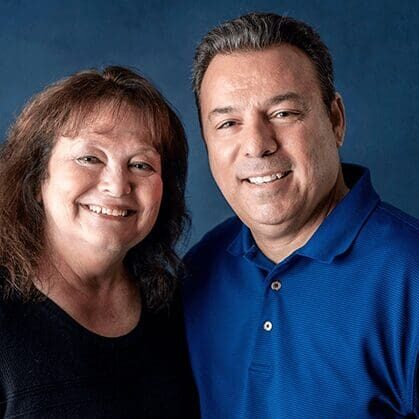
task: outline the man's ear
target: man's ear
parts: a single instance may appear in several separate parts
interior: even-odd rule
[[[338,93],[336,93],[330,109],[330,117],[334,134],[335,134],[337,148],[343,146],[346,123],[345,116],[345,111],[343,101],[341,95]]]

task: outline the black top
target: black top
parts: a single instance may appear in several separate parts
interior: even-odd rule
[[[154,314],[143,310],[139,324],[129,334],[115,338],[102,337],[85,329],[54,303],[49,299],[36,303],[8,302],[0,301],[0,416],[8,418],[130,418],[197,418],[197,398],[188,361],[180,309],[174,308]]]

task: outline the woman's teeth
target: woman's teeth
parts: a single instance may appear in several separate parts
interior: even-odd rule
[[[112,209],[99,206],[95,205],[88,205],[88,209],[93,212],[100,214],[108,215],[118,217],[124,217],[128,215],[128,210],[124,210]]]

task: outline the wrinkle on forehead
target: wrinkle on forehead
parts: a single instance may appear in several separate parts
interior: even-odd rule
[[[125,99],[113,98],[108,100],[88,105],[75,110],[70,116],[59,135],[69,138],[74,138],[83,133],[88,133],[101,135],[105,135],[109,137],[118,136],[117,130],[122,126],[124,127],[124,132],[140,138],[144,141],[148,142],[158,151],[160,147],[160,143],[156,138],[152,124],[149,117],[137,107],[129,103]],[[127,127],[132,125],[123,123],[136,118],[138,122],[137,126],[142,127],[142,130],[134,130],[128,131]]]
[[[134,107],[123,101],[117,98],[100,102],[81,105],[77,108],[70,111],[69,117],[60,134],[67,137],[73,137],[79,134],[79,132],[86,130],[91,130],[92,128],[99,133],[105,133],[111,131],[120,120],[131,116],[135,112]],[[139,119],[142,117],[140,112],[138,112]]]
[[[239,102],[251,103],[256,105],[262,96],[269,97],[287,92],[290,86],[294,86],[302,96],[309,87],[321,94],[320,85],[314,65],[306,54],[297,48],[288,44],[285,44],[260,51],[240,52],[216,55],[210,64],[204,76],[202,84],[201,91],[211,92],[211,90],[221,87],[223,92]],[[230,105],[217,103],[217,97],[203,94],[201,98],[201,103],[211,101],[210,108]],[[272,92],[272,80],[276,80],[277,91]],[[250,91],[261,93],[250,97],[246,93]],[[275,69],[270,65],[271,59],[275,59]],[[281,59],[274,58],[279,56]]]

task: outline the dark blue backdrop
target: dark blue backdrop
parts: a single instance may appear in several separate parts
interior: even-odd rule
[[[346,105],[348,125],[345,145],[342,152],[343,160],[361,163],[370,167],[374,183],[383,198],[419,218],[419,178],[418,174],[419,128],[417,105],[419,94],[419,5],[416,0],[382,1],[290,0],[284,1],[256,0],[197,1],[85,0],[62,1],[0,0],[0,134],[3,139],[7,128],[26,100],[49,83],[84,68],[115,64],[134,66],[155,83],[179,112],[186,128],[190,144],[190,167],[188,187],[188,203],[194,220],[190,244],[197,240],[204,232],[231,213],[210,177],[196,117],[190,85],[191,60],[196,43],[207,31],[220,22],[254,10],[284,13],[306,21],[318,30],[334,56],[337,89],[342,93]]]

